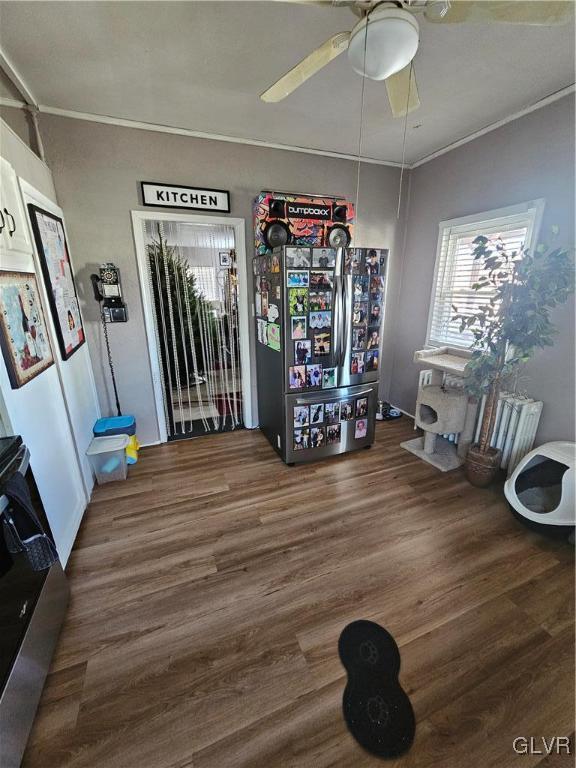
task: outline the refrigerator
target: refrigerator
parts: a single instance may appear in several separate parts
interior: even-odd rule
[[[272,446],[287,464],[316,460],[371,446],[374,440],[384,307],[388,249],[372,248],[314,248],[283,246],[263,255],[255,256],[253,261],[255,330],[259,424]]]

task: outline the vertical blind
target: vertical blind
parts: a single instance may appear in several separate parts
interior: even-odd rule
[[[459,225],[448,224],[440,226],[439,243],[427,338],[427,344],[431,346],[447,345],[456,347],[467,348],[473,343],[474,338],[471,331],[460,332],[460,322],[453,319],[456,307],[459,313],[470,314],[488,302],[493,294],[490,287],[476,291],[472,288],[483,272],[481,262],[473,260],[474,240],[479,234],[491,239],[501,238],[505,248],[510,251],[519,250],[524,244],[528,245],[531,241],[536,215],[536,208],[528,208],[522,212],[496,218],[482,218]]]

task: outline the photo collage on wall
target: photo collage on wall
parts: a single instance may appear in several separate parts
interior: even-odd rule
[[[253,268],[255,280],[255,301],[254,305],[256,318],[258,342],[274,350],[279,352],[281,348],[281,328],[280,323],[281,293],[280,260],[277,254],[269,254],[253,258]]]
[[[293,451],[317,448],[341,442],[342,422],[354,421],[354,439],[361,439],[366,437],[369,423],[368,414],[368,397],[361,397],[355,399],[293,406]]]
[[[353,307],[352,350],[350,366],[350,373],[354,375],[378,370],[381,320],[385,286],[386,265],[388,254],[388,249],[349,249],[346,254],[344,270],[346,274],[352,275]]]
[[[290,323],[290,339],[294,346],[293,353],[294,365],[289,367],[289,390],[298,390],[312,388],[332,388],[336,386],[336,368],[324,366],[323,361],[330,358],[332,341],[331,335],[333,302],[334,272],[336,260],[336,250],[328,248],[287,247],[285,251],[286,261],[286,282]],[[306,435],[317,445],[322,444],[326,437],[323,431],[312,427],[315,431]]]

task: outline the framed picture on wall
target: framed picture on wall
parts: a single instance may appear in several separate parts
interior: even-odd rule
[[[231,255],[229,251],[219,252],[219,265],[222,267],[232,267],[232,260]]]
[[[0,344],[12,389],[20,388],[53,364],[54,361],[36,279],[34,273],[0,271]]]
[[[85,343],[85,333],[82,320],[62,219],[30,203],[28,209],[47,292],[61,355],[64,360],[68,359]]]

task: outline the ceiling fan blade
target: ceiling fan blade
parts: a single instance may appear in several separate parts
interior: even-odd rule
[[[385,80],[389,100],[394,118],[402,117],[418,108],[420,104],[414,70],[412,63]]]
[[[452,0],[448,2],[434,0],[426,5],[424,15],[427,20],[436,23],[487,22],[498,22],[520,24],[549,26],[566,23],[573,13],[574,5],[570,0]]]
[[[259,97],[266,102],[277,102],[283,99],[343,52],[348,48],[350,32],[342,32],[334,35],[322,45],[310,54],[263,93]]]
[[[354,7],[360,2],[364,2],[369,8],[372,3],[367,0],[273,0],[276,2],[282,2],[291,4],[314,5],[328,7]]]

